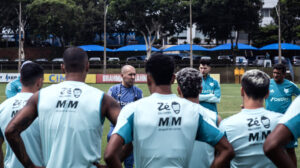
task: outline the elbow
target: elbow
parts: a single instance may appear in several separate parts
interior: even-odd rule
[[[111,152],[107,150],[104,152],[104,159],[108,166],[109,164],[110,166],[110,162],[111,164],[114,160],[114,156],[115,157],[113,153],[114,152]]]
[[[267,139],[264,144],[263,146],[263,150],[266,156],[269,156],[276,151],[276,146],[278,146],[276,142],[274,141],[270,141],[267,137]]]
[[[12,138],[15,137],[16,133],[17,135],[17,131],[18,130],[14,129],[14,127],[10,126],[10,123],[5,130],[5,136],[8,141]]]
[[[235,157],[235,153],[233,148],[230,144],[227,148],[226,152],[227,154],[228,159],[231,160]]]

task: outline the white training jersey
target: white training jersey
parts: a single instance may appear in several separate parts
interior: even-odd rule
[[[282,114],[274,112],[269,111],[263,108],[259,108],[257,109],[244,109],[239,113],[225,119],[220,123],[219,130],[224,131],[228,140],[232,145],[235,152],[235,156],[231,162],[231,168],[272,168],[276,166],[265,156],[263,149],[263,145],[267,137],[276,126],[279,120],[282,116]]]
[[[209,168],[211,165],[214,159],[215,152],[214,147],[210,145],[205,142],[197,141],[195,141],[191,157],[189,165],[189,168]],[[218,114],[215,112],[203,107],[203,110],[200,111],[201,115],[207,117],[203,117],[205,121],[206,121],[213,126],[217,127]]]
[[[294,140],[297,140],[300,136],[300,101],[300,96],[298,96],[292,103],[285,114],[284,115],[279,122],[280,124],[284,124],[290,130],[294,137]]]
[[[45,162],[47,168],[87,168],[94,167],[93,162],[99,161],[101,156],[101,145],[102,127],[104,120],[101,116],[101,104],[104,93],[101,91],[82,82],[70,81],[66,81],[59,84],[52,85],[39,91],[38,111],[43,151]]]
[[[179,97],[174,94],[163,95],[161,94],[155,93],[150,96],[129,104],[122,109],[118,119],[117,124],[113,133],[120,135],[124,139],[125,143],[129,143],[133,141],[134,150],[135,166],[140,168],[144,167],[155,168],[162,167],[175,168],[182,167],[188,167],[189,162],[192,152],[195,139],[203,141],[213,145],[217,144],[223,136],[225,135],[205,121],[200,113],[204,108],[200,105]]]
[[[41,146],[40,131],[39,132],[38,118],[34,120],[34,121],[26,130],[21,133],[21,136],[25,146],[26,151],[31,159],[35,165],[40,166],[44,166],[43,161]],[[1,132],[4,134],[6,128],[9,123],[14,117],[26,104],[28,100],[28,99],[34,94],[25,92],[20,92],[22,93],[19,93],[15,96],[8,99],[1,104],[0,109],[0,122]],[[6,153],[4,163],[4,167],[9,168],[22,168],[24,167],[17,158],[16,156],[7,142],[5,136],[4,137],[6,144]]]

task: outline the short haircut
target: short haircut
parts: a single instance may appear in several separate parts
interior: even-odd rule
[[[270,78],[266,73],[256,69],[252,70],[246,71],[242,77],[241,82],[242,87],[247,95],[249,97],[255,100],[263,99],[268,94],[269,88]]]
[[[197,70],[193,68],[184,68],[177,72],[176,74],[177,82],[184,97],[185,98],[196,98],[199,96],[201,88],[202,82],[202,74]]]
[[[20,80],[23,86],[29,87],[34,85],[35,84],[37,79],[42,78],[43,78],[44,70],[41,65],[38,64],[33,62],[29,62],[31,63],[27,63],[24,65],[23,66],[21,70],[21,80]]]
[[[151,74],[154,80],[156,85],[170,85],[174,71],[175,65],[174,61],[171,57],[160,54],[158,55],[153,55],[146,63],[145,72]]]
[[[278,70],[282,70],[281,71],[284,75],[286,72],[286,68],[284,64],[280,63],[279,64],[275,64],[273,67],[273,71],[274,69]]]
[[[200,61],[200,65],[205,65],[210,66],[211,62],[211,61],[207,59],[204,59]]]
[[[84,72],[88,58],[87,54],[83,49],[75,47],[71,47],[67,49],[66,49],[63,54],[63,59],[65,67],[66,72]]]

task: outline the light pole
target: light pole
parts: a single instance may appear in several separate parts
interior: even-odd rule
[[[103,74],[106,74],[106,63],[107,65],[106,56],[106,49],[107,45],[106,36],[106,24],[107,8],[107,4],[108,6],[107,1],[109,0],[104,0],[104,45],[103,58],[104,62],[103,63]]]
[[[190,66],[192,69],[193,65],[193,52],[192,47],[193,43],[192,36],[192,0],[190,0],[190,5],[189,3],[190,9],[190,13],[189,11],[190,15]]]
[[[281,42],[281,26],[280,11],[280,0],[278,0],[278,8],[275,7],[278,18],[278,63],[281,63],[282,61],[282,57]]]

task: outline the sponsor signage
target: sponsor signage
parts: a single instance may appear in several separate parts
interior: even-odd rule
[[[15,79],[19,76],[19,73],[0,73],[0,82],[9,82]]]
[[[96,79],[96,83],[120,83],[122,80],[122,78],[120,74],[97,74]],[[147,81],[147,75],[145,74],[136,74],[135,81],[137,83],[146,83]]]
[[[63,74],[44,74],[44,83],[56,83],[63,82],[65,79],[65,75]],[[87,83],[96,83],[96,74],[88,74],[85,81]]]

